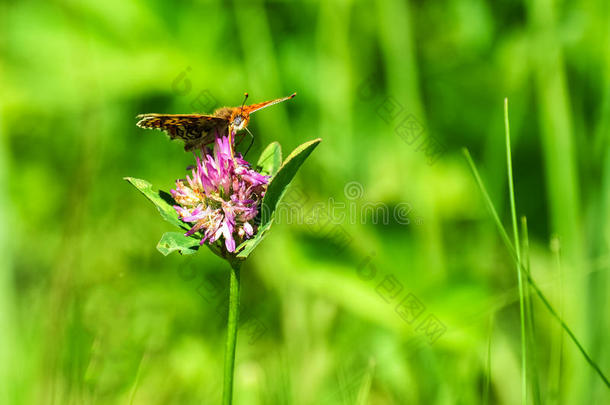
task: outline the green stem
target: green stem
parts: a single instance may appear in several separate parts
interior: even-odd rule
[[[485,381],[483,395],[483,405],[488,405],[489,401],[491,382],[491,346],[493,330],[493,313],[490,318],[489,331],[488,341],[487,348],[487,359]]]
[[[510,198],[511,216],[513,229],[514,243],[517,261],[516,269],[518,278],[520,319],[521,327],[521,347],[522,369],[522,404],[527,404],[527,356],[526,333],[524,305],[524,293],[521,268],[521,256],[516,211],[516,207],[514,195],[514,188],[510,139],[510,132],[508,112],[508,98],[504,99],[504,115],[505,127],[506,147],[509,193]]]
[[[231,263],[229,294],[229,306],[227,328],[227,336],[225,350],[224,381],[222,405],[232,405],[233,384],[235,357],[239,312],[240,280],[240,269],[241,263]]]
[[[532,382],[532,391],[533,403],[537,405],[542,403],[539,385],[539,374],[536,350],[536,344],[533,315],[533,306],[531,296],[531,287],[528,285],[524,290],[524,296],[526,312],[526,322],[527,326],[529,347],[533,349],[528,351],[530,358],[529,364],[532,371],[530,378]],[[527,220],[525,216],[521,216],[522,243],[522,262],[525,267],[526,273],[531,275],[529,239],[528,233]]]

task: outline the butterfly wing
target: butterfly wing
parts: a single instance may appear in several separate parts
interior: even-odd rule
[[[243,112],[247,115],[254,112],[269,106],[288,100],[293,98],[297,95],[294,93],[289,96],[259,103],[246,106],[243,107]]]
[[[227,119],[211,115],[193,114],[142,114],[135,117],[139,120],[136,125],[139,127],[149,129],[158,129],[164,131],[169,135],[171,139],[181,139],[185,144],[185,150],[189,151],[214,142],[216,133],[221,136],[227,131],[228,123]]]

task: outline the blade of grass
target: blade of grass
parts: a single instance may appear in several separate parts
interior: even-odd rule
[[[347,405],[355,403],[354,393],[357,382],[351,374],[351,371],[345,367],[341,367],[339,371],[337,379],[338,381],[339,391],[341,402],[341,404]],[[350,374],[347,373],[350,372]]]
[[[531,372],[530,379],[532,386],[532,394],[534,404],[541,404],[541,399],[539,383],[539,371],[537,362],[534,324],[533,317],[533,306],[530,293],[530,287],[529,285],[524,289],[525,311],[526,319],[528,344],[530,349],[528,352],[530,355],[530,361],[529,361]],[[522,261],[528,273],[531,273],[529,253],[529,240],[527,224],[527,220],[525,216],[521,217],[522,242],[523,246],[522,253]]]
[[[133,405],[141,377],[143,365],[147,358],[147,352],[145,352],[142,356],[139,363],[133,385],[131,390],[130,393],[129,405]]]
[[[485,382],[483,394],[483,398],[482,403],[485,405],[489,405],[489,400],[491,381],[491,345],[493,330],[493,313],[490,317],[489,330],[489,334],[487,348],[487,356],[486,369]]]
[[[532,279],[530,274],[522,266],[521,269],[526,276],[528,282],[553,318],[558,322],[579,350],[587,362],[596,372],[608,388],[610,388],[610,381],[602,371],[595,361],[589,355],[575,335],[550,303],[546,297],[539,288],[536,282]],[[463,148],[463,152],[479,188],[483,196],[489,210],[496,224],[501,237],[514,261],[518,263],[515,250],[506,231],[503,226],[492,202],[487,192],[469,152],[467,148]]]
[[[581,191],[581,180],[590,176],[580,174],[581,168],[587,168],[594,158],[588,151],[581,155],[582,144],[578,141],[581,133],[579,109],[574,107],[572,97],[579,97],[577,91],[570,85],[569,66],[564,55],[567,45],[556,35],[562,24],[562,10],[558,2],[551,0],[532,0],[524,3],[531,37],[531,66],[533,89],[536,98],[538,122],[550,223],[550,228],[562,238],[562,259],[566,267],[566,275],[570,275],[577,269],[586,271],[587,261],[591,240],[586,239],[588,231],[584,225],[587,216],[583,215],[587,210],[582,209],[583,203],[589,204],[592,199]],[[589,280],[572,279],[568,292],[562,292],[570,308],[570,313],[589,314],[571,319],[572,327],[578,330],[582,341],[590,345],[598,327],[591,321],[592,314],[598,311],[598,304],[593,297]],[[592,381],[589,375],[570,366],[566,369],[565,394],[559,401],[570,403],[591,402],[590,386]],[[587,156],[585,165],[578,164],[581,156]],[[571,352],[567,352],[567,364],[572,364]]]
[[[516,270],[517,272],[519,295],[520,326],[521,330],[521,350],[522,372],[522,403],[527,404],[527,357],[526,330],[524,308],[524,300],[522,275],[521,268],[522,264],[521,259],[520,245],[517,222],[515,198],[514,195],[514,188],[510,139],[510,130],[508,112],[508,99],[504,98],[504,118],[505,130],[506,150],[507,168],[509,191],[512,224],[515,250],[517,261]]]
[[[552,339],[551,346],[549,372],[550,373],[548,387],[549,395],[549,399],[558,404],[561,402],[561,386],[562,388],[561,380],[562,374],[561,372],[563,360],[563,334],[559,333],[556,339]],[[556,235],[551,238],[550,248],[556,263],[557,272],[559,279],[559,299],[559,313],[563,314],[563,275],[561,261],[561,244],[559,239]]]
[[[371,358],[369,362],[368,368],[363,379],[361,386],[358,392],[356,403],[358,405],[365,405],[369,403],[369,396],[372,383],[375,366],[375,361]]]

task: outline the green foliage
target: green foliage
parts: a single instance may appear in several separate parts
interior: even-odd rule
[[[277,173],[280,168],[282,164],[282,156],[281,145],[277,142],[272,142],[265,148],[261,154],[257,163],[257,168],[260,168],[259,172],[265,175],[269,175],[273,176]]]
[[[264,226],[271,221],[279,203],[288,186],[305,160],[318,145],[322,139],[316,139],[305,143],[296,148],[282,163],[280,168],[274,175],[270,182],[266,193],[263,199],[261,209],[261,225]]]
[[[163,219],[175,226],[186,229],[185,224],[180,220],[176,211],[172,206],[176,204],[171,195],[165,192],[152,190],[152,184],[145,180],[129,177],[123,178],[130,183],[156,206]]]

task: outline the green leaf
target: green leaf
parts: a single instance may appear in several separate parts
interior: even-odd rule
[[[162,217],[168,222],[182,229],[187,229],[184,224],[179,218],[177,213],[173,207],[174,204],[176,204],[171,195],[165,192],[152,190],[152,184],[144,180],[130,177],[123,178],[130,183],[152,202],[157,208]]]
[[[245,241],[236,248],[236,252],[240,252],[236,256],[238,259],[245,260],[253,251],[259,243],[263,240],[271,226],[271,222],[268,223],[259,227],[257,232],[252,239],[249,239]]]
[[[245,260],[252,252],[259,243],[264,239],[272,224],[273,215],[287,187],[296,174],[300,167],[311,153],[322,140],[319,138],[300,145],[294,150],[283,163],[277,172],[271,180],[261,206],[261,222],[259,226],[257,234],[251,239],[245,241],[236,248],[237,253],[236,257],[239,260]]]
[[[278,142],[272,142],[267,146],[261,154],[257,163],[260,173],[273,176],[277,173],[281,166],[282,162],[282,156],[281,147]]]
[[[271,220],[279,202],[287,187],[294,177],[300,167],[311,153],[318,145],[322,140],[319,138],[305,143],[296,148],[283,163],[279,170],[271,180],[261,206],[261,225],[265,225]]]
[[[157,250],[166,256],[175,251],[185,255],[196,253],[200,246],[199,239],[186,236],[182,233],[178,232],[168,232],[163,234],[161,239],[157,245]]]
[[[153,190],[151,183],[144,180],[130,177],[123,178],[130,183],[150,200],[157,208],[162,217],[168,222],[186,231],[189,229],[179,218],[177,213],[173,207],[176,203],[173,199],[171,195],[161,190],[157,191]],[[179,232],[170,232],[164,234],[160,242],[158,243],[157,248],[162,254],[167,255],[174,251],[178,251],[182,254],[191,254],[196,252],[199,247],[199,239],[194,237],[187,237]],[[220,257],[227,259],[223,254],[222,250],[215,244],[210,245],[205,244],[212,252]]]

